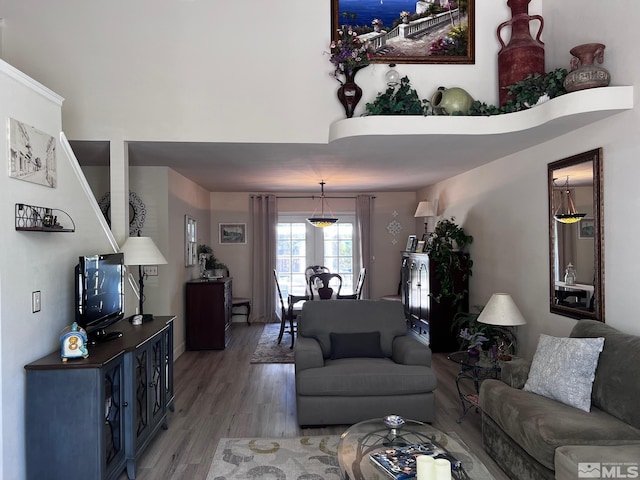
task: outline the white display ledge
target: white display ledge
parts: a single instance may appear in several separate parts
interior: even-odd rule
[[[433,141],[442,136],[482,136],[507,135],[526,131],[528,141],[522,143],[522,148],[547,141],[574,130],[616,114],[633,108],[633,86],[615,86],[589,89],[570,93],[553,99],[528,110],[507,114],[491,116],[366,116],[340,120],[331,124],[329,132],[329,143],[351,137],[420,136],[433,137]]]

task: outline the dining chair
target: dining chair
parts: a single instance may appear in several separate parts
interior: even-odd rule
[[[361,299],[362,291],[364,285],[364,281],[366,276],[366,268],[361,268],[358,276],[355,289],[353,294],[337,295],[336,298],[339,299],[354,299],[359,300]]]
[[[318,300],[316,299],[325,300],[334,298],[334,291],[336,299],[340,293],[343,281],[341,276],[339,274],[331,273],[319,273],[317,274],[313,274],[309,279],[309,292],[311,300]]]
[[[294,348],[296,326],[295,325],[295,321],[302,308],[295,309],[295,304],[307,298],[306,296],[295,296],[289,295],[288,299],[288,303],[286,306],[282,295],[278,279],[277,271],[274,268],[274,277],[280,304],[280,316],[281,324],[277,343],[280,344],[284,334],[286,323],[289,322],[289,330],[286,332],[291,334],[292,339],[290,348]]]
[[[250,324],[251,306],[251,299],[247,297],[240,297],[233,295],[233,289],[232,292],[232,316],[245,316],[247,324]],[[226,277],[232,277],[229,270],[227,267],[226,272],[227,272]],[[237,308],[243,308],[243,310],[238,311]]]

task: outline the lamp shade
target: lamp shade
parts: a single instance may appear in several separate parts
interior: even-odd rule
[[[434,204],[429,201],[420,201],[413,217],[432,217],[437,215]]]
[[[502,326],[512,326],[523,325],[527,323],[510,295],[505,293],[494,293],[478,317],[476,321],[487,324]]]
[[[167,264],[167,261],[150,237],[129,237],[126,241],[121,250],[124,255],[124,261],[126,265],[150,265]]]

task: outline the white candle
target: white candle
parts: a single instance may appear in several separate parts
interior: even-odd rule
[[[449,460],[440,458],[435,460],[434,464],[435,476],[435,480],[451,480],[451,464]]]
[[[416,460],[416,468],[417,480],[435,480],[435,462],[432,456],[426,455],[419,455]]]

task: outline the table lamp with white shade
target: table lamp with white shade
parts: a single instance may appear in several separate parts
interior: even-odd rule
[[[420,201],[415,212],[414,216],[415,218],[424,217],[425,230],[424,233],[427,234],[428,232],[428,218],[437,216],[437,209],[434,203],[430,201]]]
[[[152,319],[152,315],[143,315],[143,304],[145,299],[144,294],[144,279],[143,266],[148,265],[152,265],[167,264],[168,262],[150,237],[144,237],[138,236],[136,237],[129,237],[126,241],[121,250],[124,255],[124,261],[126,265],[138,265],[139,269],[139,314],[143,316],[146,321]]]
[[[495,326],[508,328],[526,324],[526,321],[510,295],[506,293],[494,293],[486,305],[482,310],[477,319],[478,322]],[[504,351],[500,353],[500,360],[509,360],[511,357]],[[505,348],[510,348],[511,344]]]

